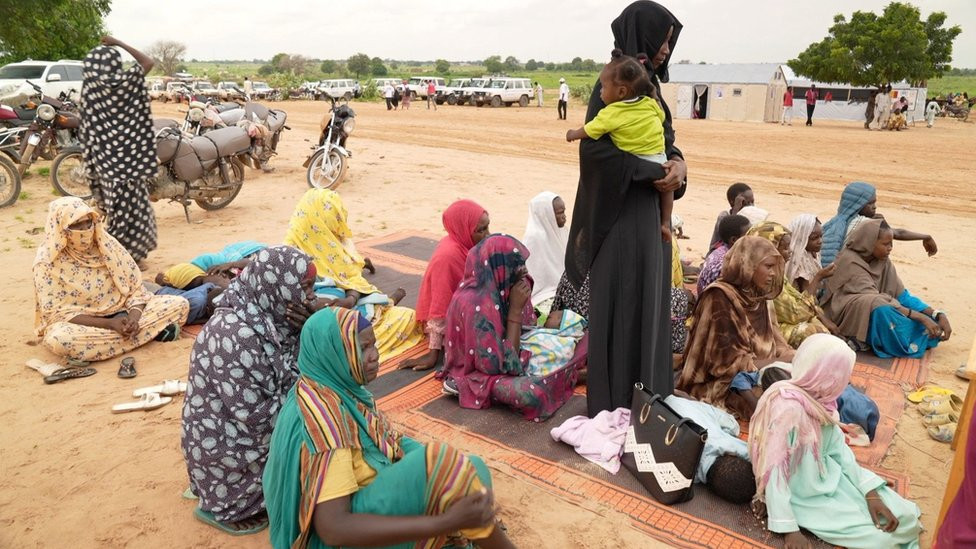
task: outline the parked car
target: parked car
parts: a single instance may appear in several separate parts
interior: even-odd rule
[[[221,100],[226,101],[236,99],[243,99],[244,97],[242,88],[237,82],[231,81],[221,81],[216,85],[217,95]]]
[[[252,84],[252,89],[251,98],[254,99],[277,100],[280,95],[278,90],[269,86],[266,82],[254,81]]]
[[[412,98],[417,98],[426,99],[428,94],[428,81],[434,80],[436,93],[441,93],[446,86],[445,78],[425,76],[418,76],[409,78],[407,87],[411,94]]]
[[[0,96],[7,97],[15,97],[23,95],[25,99],[36,94],[35,90],[26,82],[29,80],[41,87],[42,94],[51,97],[57,97],[63,92],[71,95],[70,100],[77,102],[80,98],[80,92],[82,85],[82,62],[72,60],[45,61],[26,61],[8,64],[0,68]],[[71,94],[72,90],[76,93]]]
[[[373,80],[373,84],[378,91],[382,94],[384,88],[388,83],[396,88],[402,92],[404,87],[402,79],[396,78],[377,78]]]
[[[357,81],[349,79],[331,79],[320,81],[317,90],[319,94],[315,99],[325,99],[327,96],[336,99],[342,98],[348,100],[361,95],[361,89],[360,85]]]
[[[498,107],[502,105],[510,106],[515,103],[525,108],[534,97],[535,93],[530,79],[526,78],[492,77],[487,86],[476,91],[474,98],[477,104],[489,104],[493,107]]]
[[[147,86],[148,94],[151,100],[162,100],[166,92],[166,85],[163,81],[157,80],[155,81],[147,81]]]
[[[189,87],[183,81],[172,81],[166,84],[166,90],[161,97],[164,102],[182,102],[189,99],[192,93]]]
[[[220,94],[218,90],[211,82],[203,80],[198,80],[190,87],[194,95],[200,95],[210,97],[216,97]]]

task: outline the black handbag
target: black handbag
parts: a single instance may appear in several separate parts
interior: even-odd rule
[[[633,391],[631,417],[621,462],[637,479],[658,502],[669,505],[693,499],[693,483],[707,437],[707,431],[690,419],[682,417],[664,402],[664,398],[646,391],[642,383],[637,382]]]

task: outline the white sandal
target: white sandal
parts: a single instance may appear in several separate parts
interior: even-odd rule
[[[166,396],[173,396],[181,394],[185,392],[187,388],[187,383],[179,380],[164,380],[161,384],[137,389],[133,391],[133,397],[139,397],[151,393],[157,393]]]
[[[114,405],[112,408],[112,413],[122,413],[141,410],[146,411],[157,409],[167,404],[173,400],[170,396],[161,397],[158,393],[148,393],[143,395],[139,401]]]

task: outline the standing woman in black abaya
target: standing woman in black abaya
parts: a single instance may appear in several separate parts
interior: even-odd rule
[[[670,334],[670,280],[671,244],[662,240],[660,229],[660,192],[674,191],[676,200],[684,194],[687,168],[675,141],[669,107],[661,100],[667,118],[664,125],[667,161],[661,166],[617,149],[607,134],[598,140],[583,139],[580,146],[580,177],[566,259],[566,272],[557,292],[556,303],[588,317],[590,329],[587,385],[588,413],[591,417],[604,410],[630,406],[634,384],[640,380],[647,390],[666,396],[674,391]],[[627,55],[647,54],[652,66],[650,77],[660,96],[660,83],[668,81],[667,66],[682,26],[666,8],[654,2],[644,0],[631,3],[611,24],[615,45]],[[601,86],[598,80],[590,98],[586,119],[590,122],[605,105],[600,98]]]

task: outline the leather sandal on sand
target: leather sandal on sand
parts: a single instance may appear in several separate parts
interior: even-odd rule
[[[137,389],[132,392],[133,397],[139,397],[149,393],[157,393],[164,396],[174,396],[184,393],[187,389],[187,383],[179,380],[164,380],[161,384]]]
[[[89,367],[84,368],[76,367],[69,367],[56,370],[50,375],[44,377],[44,382],[47,384],[53,384],[64,380],[91,376],[96,373],[96,369]]]
[[[920,403],[928,396],[936,396],[954,394],[952,390],[934,385],[926,385],[908,394],[906,398],[911,402],[916,403]]]
[[[957,414],[951,412],[947,413],[926,415],[922,419],[923,424],[929,427],[933,427],[951,423],[958,423],[959,419]]]
[[[128,379],[136,377],[137,373],[135,366],[135,357],[126,357],[121,360],[120,367],[117,374],[119,378]]]
[[[958,415],[961,411],[963,403],[962,399],[958,396],[953,394],[938,396],[928,396],[918,405],[917,409],[924,415],[954,413]]]

